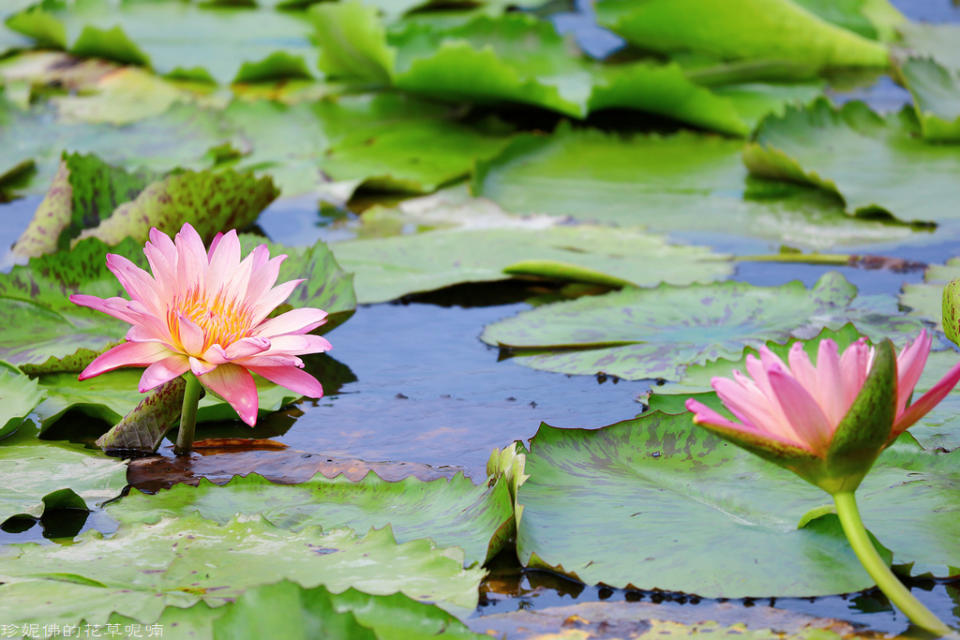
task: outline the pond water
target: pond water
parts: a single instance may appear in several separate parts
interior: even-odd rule
[[[351,320],[330,334],[335,362],[324,382],[328,394],[318,401],[305,401],[260,423],[254,437],[272,438],[295,450],[331,458],[427,466],[441,476],[460,471],[480,483],[490,450],[533,437],[541,421],[559,427],[595,428],[633,417],[645,409],[638,399],[655,381],[628,382],[609,377],[568,376],[537,371],[515,364],[478,339],[482,327],[530,307],[524,300],[534,291],[529,284],[511,283],[494,285],[464,285],[394,303],[360,306]],[[591,601],[657,603],[667,611],[695,608],[705,620],[717,618],[721,603],[732,619],[764,624],[769,606],[819,617],[836,617],[880,632],[904,633],[910,625],[878,591],[813,599],[742,600],[727,603],[675,594],[633,591],[585,585],[542,571],[520,569],[513,558],[499,557],[484,585],[479,609],[471,625],[480,632],[487,628],[483,616]],[[260,227],[274,241],[295,245],[350,236],[350,225],[318,213],[312,201],[289,200],[276,203],[261,216]],[[0,534],[0,543],[38,541],[91,528],[110,533],[116,524],[96,510],[88,517],[63,517],[37,524],[28,521],[10,524]],[[844,249],[932,263],[956,256],[960,225],[952,225],[900,246],[849,247]],[[810,286],[828,267],[741,262],[732,278],[760,285],[779,285],[797,278]],[[960,582],[916,582],[911,585],[914,593],[948,624],[960,625]],[[921,281],[923,272],[840,268],[841,272],[863,292],[896,294],[904,283]],[[588,51],[599,56],[619,45],[609,33],[592,30],[588,13],[556,15],[554,19],[560,30],[575,30]],[[1,205],[0,246],[9,246],[25,227],[40,198],[27,198]],[[886,78],[870,88],[836,96],[863,99],[882,111],[899,108],[910,96]],[[674,235],[675,239],[742,253],[769,251],[774,248],[742,237],[687,233]],[[960,21],[960,9],[945,2],[898,0],[898,7],[915,20]],[[58,429],[58,435],[88,440],[102,426],[75,419]],[[229,424],[200,427],[198,438],[251,434]],[[267,466],[279,452],[261,451],[258,463]],[[172,459],[170,444],[165,442],[160,454]]]

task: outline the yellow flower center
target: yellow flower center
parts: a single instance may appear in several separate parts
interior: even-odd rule
[[[199,287],[195,287],[185,295],[177,298],[167,312],[167,320],[173,339],[180,341],[180,327],[179,316],[183,315],[203,330],[204,338],[201,354],[214,344],[218,344],[225,348],[234,342],[248,336],[252,327],[252,309],[233,296],[228,298],[221,289],[212,299]],[[185,350],[181,342],[180,347]]]

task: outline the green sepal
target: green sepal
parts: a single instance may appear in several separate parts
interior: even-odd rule
[[[832,495],[840,491],[854,491],[872,466],[877,457],[887,444],[896,415],[897,383],[897,370],[896,351],[891,341],[887,339],[876,345],[872,367],[860,392],[851,407],[838,426],[827,452],[824,468],[812,481]]]
[[[822,459],[806,449],[772,440],[761,436],[711,424],[698,424],[702,427],[706,428],[721,438],[746,450],[766,460],[793,471],[803,476],[799,469],[804,469],[822,463]]]
[[[960,345],[960,280],[953,280],[945,285],[943,290],[942,307],[942,328],[947,338],[954,343]]]
[[[156,450],[166,433],[180,416],[186,383],[181,375],[165,383],[145,396],[143,400],[115,426],[97,439],[96,444],[107,453],[122,452],[152,453]]]

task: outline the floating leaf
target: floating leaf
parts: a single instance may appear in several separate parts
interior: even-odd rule
[[[932,59],[910,58],[900,66],[899,71],[914,100],[914,105],[924,138],[931,140],[960,142],[960,75],[945,68]]]
[[[807,596],[841,593],[864,589],[872,584],[847,544],[836,518],[822,518],[800,529],[797,524],[806,512],[830,501],[828,495],[780,468],[718,439],[693,425],[690,414],[674,416],[655,413],[597,430],[558,429],[544,425],[532,441],[526,464],[530,479],[520,488],[518,500],[524,509],[517,536],[518,555],[524,564],[534,567],[550,567],[590,584],[602,582],[611,586],[684,591],[710,597]],[[954,485],[960,479],[952,456],[927,454],[908,444],[884,452],[858,493],[865,523],[879,541],[893,552],[893,564],[910,565],[916,574],[953,575],[959,558],[954,542],[958,525]],[[603,545],[584,545],[583,540],[596,538],[602,532]],[[702,554],[704,548],[723,552]]]
[[[275,527],[263,520],[232,520],[223,525],[191,514],[153,524],[122,527],[107,540],[92,531],[82,535],[76,543],[62,548],[32,544],[6,546],[0,553],[0,593],[12,624],[53,618],[65,622],[106,623],[113,612],[147,624],[158,619],[166,606],[188,607],[200,601],[217,608],[236,599],[248,588],[287,578],[307,588],[322,585],[336,593],[351,587],[376,595],[389,595],[399,591],[417,600],[430,602],[462,614],[477,607],[477,588],[483,573],[481,569],[463,569],[463,553],[455,549],[438,549],[424,539],[397,545],[389,529],[375,530],[360,539],[347,529],[323,531],[318,527],[306,528],[296,533]]]
[[[751,172],[764,177],[804,182],[838,193],[843,198],[850,213],[868,215],[880,210],[889,212],[901,220],[935,222],[957,219],[958,215],[954,202],[960,193],[955,177],[960,169],[960,155],[950,145],[931,145],[922,140],[920,127],[912,108],[884,116],[878,115],[862,102],[849,102],[836,109],[824,98],[804,109],[790,109],[781,117],[769,117],[759,127],[754,142],[744,151],[744,161]]]
[[[36,40],[43,46],[63,49],[81,56],[99,57],[124,63],[150,66],[160,73],[211,79],[225,84],[238,78],[245,63],[258,62],[262,65],[277,61],[272,55],[279,52],[305,60],[312,58],[309,23],[292,12],[216,6],[200,6],[190,3],[152,3],[126,2],[116,5],[105,0],[83,0],[64,8],[36,7],[15,15],[8,20],[8,26]],[[275,71],[289,71],[284,65]]]
[[[93,228],[86,229],[79,234],[78,241],[93,236],[113,246],[128,237],[142,243],[146,241],[151,228],[155,228],[172,236],[188,221],[208,242],[216,233],[231,229],[243,230],[253,224],[261,211],[280,194],[269,177],[256,179],[250,173],[240,173],[230,170],[200,172],[186,171],[173,174],[148,186],[132,201],[120,206]]]
[[[361,84],[387,85],[429,96],[486,103],[518,103],[542,107],[578,118],[602,109],[627,108],[643,110],[735,135],[747,135],[757,118],[799,98],[810,99],[820,91],[815,85],[800,95],[794,88],[781,92],[769,87],[758,91],[741,85],[736,95],[723,96],[694,83],[677,64],[634,63],[606,66],[587,60],[570,49],[550,24],[519,12],[493,17],[482,15],[440,26],[427,20],[409,21],[392,31],[386,30],[372,10],[355,3],[315,5],[311,11],[320,33],[321,67],[329,76]]]
[[[46,394],[38,385],[37,381],[31,379],[12,367],[0,366],[0,440],[6,438],[15,432],[25,419],[44,398]]]
[[[949,281],[960,278],[960,258],[951,258],[941,265],[931,265],[924,271],[924,283],[904,283],[899,299],[901,304],[911,309],[911,315],[920,317],[940,325],[942,312],[943,288]]]
[[[597,5],[598,21],[642,49],[669,53],[694,52],[724,59],[795,61],[817,67],[885,67],[889,64],[887,47],[824,21],[790,0],[690,0],[683,2],[668,0],[649,0],[639,4],[626,0],[604,0]]]
[[[348,527],[360,533],[390,525],[399,542],[428,537],[441,547],[457,546],[464,549],[466,564],[483,563],[498,553],[512,531],[513,509],[507,483],[501,480],[492,486],[476,486],[462,475],[425,482],[413,477],[391,483],[371,473],[358,482],[352,482],[342,475],[332,479],[319,474],[307,482],[294,485],[273,484],[259,475],[236,477],[222,487],[204,479],[197,487],[180,485],[153,495],[134,492],[109,508],[109,514],[123,523],[147,522],[194,513],[224,524],[236,514],[260,515],[276,526],[297,531],[307,527],[320,526],[326,529]]]
[[[896,41],[900,38],[898,31],[909,21],[887,0],[794,0],[794,2],[827,21],[868,38],[887,43]]]
[[[659,232],[693,231],[748,237],[822,251],[835,247],[906,240],[911,234],[909,227],[848,217],[836,197],[809,188],[779,188],[769,194],[762,192],[767,185],[756,185],[757,197],[744,197],[746,171],[741,160],[742,142],[687,132],[669,136],[649,135],[620,136],[587,129],[575,130],[562,125],[552,136],[520,135],[497,159],[479,164],[472,186],[474,194],[493,199],[506,210],[518,214],[544,213],[627,226],[642,225]]]
[[[126,485],[126,464],[80,446],[68,443],[37,440],[36,429],[23,426],[12,436],[0,441],[0,473],[7,478],[16,478],[16,482],[5,482],[0,489],[0,523],[15,515],[41,516],[45,510],[61,508],[84,509],[117,497]]]
[[[382,238],[363,239],[332,244],[332,249],[344,268],[355,273],[359,302],[364,303],[387,301],[409,293],[427,291],[458,283],[500,280],[515,275],[539,276],[564,280],[599,282],[608,286],[651,285],[666,282],[679,284],[723,278],[731,273],[731,265],[724,256],[705,249],[668,244],[664,238],[635,229],[583,225],[579,226],[557,226],[541,230],[525,229],[449,230]],[[487,247],[483,252],[472,251],[477,246]]]
[[[745,346],[758,346],[768,340],[782,341],[791,336],[810,337],[825,327],[838,328],[851,320],[870,338],[915,335],[923,326],[920,321],[895,315],[896,300],[882,296],[856,298],[856,288],[835,272],[828,272],[809,291],[798,281],[775,287],[758,287],[736,281],[684,287],[661,286],[654,289],[632,289],[542,306],[487,326],[480,337],[485,343],[510,349],[534,350],[541,353],[531,355],[517,354],[517,362],[537,369],[587,375],[601,372],[629,379],[660,378],[677,381],[687,366],[719,358],[740,359]],[[878,303],[885,303],[886,308],[877,310]]]

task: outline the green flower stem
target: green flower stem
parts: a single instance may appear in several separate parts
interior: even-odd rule
[[[913,623],[926,630],[939,636],[957,637],[954,631],[947,626],[919,601],[910,592],[899,580],[888,567],[875,548],[862,522],[853,491],[836,493],[833,496],[843,531],[861,563],[880,589]]]
[[[181,415],[180,425],[174,452],[178,456],[188,455],[192,449],[195,433],[197,411],[202,388],[198,378],[189,372],[185,376],[186,382]]]

